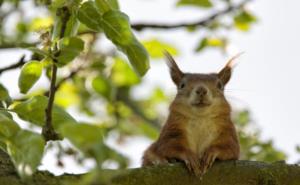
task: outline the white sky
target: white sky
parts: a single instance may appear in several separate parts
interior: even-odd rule
[[[259,18],[259,22],[247,33],[243,33],[235,31],[230,34],[231,41],[233,50],[233,54],[239,51],[243,51],[247,52],[239,59],[239,64],[235,69],[232,80],[227,88],[229,89],[228,98],[235,107],[245,107],[250,109],[253,119],[261,129],[263,138],[266,139],[270,138],[274,139],[276,146],[289,154],[289,162],[294,162],[299,160],[300,156],[295,153],[295,146],[300,143],[300,115],[299,111],[300,99],[300,89],[299,84],[300,77],[299,68],[300,52],[299,48],[300,38],[300,23],[298,19],[300,16],[298,9],[300,2],[293,0],[288,0],[258,1],[251,3],[251,8]],[[216,50],[208,50],[200,54],[196,54],[192,52],[198,41],[203,35],[202,31],[192,34],[180,29],[167,31],[155,30],[147,30],[136,35],[144,39],[154,37],[160,38],[165,41],[173,44],[180,49],[181,55],[176,58],[180,66],[184,71],[197,72],[212,72],[220,69],[228,58],[220,52]],[[185,8],[175,9],[174,5],[176,1],[154,0],[119,0],[121,5],[121,9],[128,14],[132,22],[176,22],[188,20],[196,20],[202,16],[197,9]],[[155,86],[160,86],[165,89],[170,94],[175,94],[175,89],[170,79],[166,67],[162,61],[151,61],[151,68],[145,78],[145,82],[143,86],[137,88],[137,94],[141,95],[145,94],[147,88]],[[143,140],[139,140],[134,144],[125,146],[124,149],[126,154],[131,156],[134,160],[132,167],[138,166],[142,152],[149,142]],[[13,91],[17,92],[17,79],[18,73],[3,74],[0,80]],[[14,52],[8,52],[0,52],[0,67],[8,64],[17,60],[19,56]],[[73,171],[70,167],[69,172]],[[133,142],[138,139],[132,139]]]

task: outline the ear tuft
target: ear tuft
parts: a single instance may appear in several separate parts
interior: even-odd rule
[[[241,52],[234,56],[229,59],[229,60],[223,69],[218,73],[218,77],[221,81],[224,84],[222,85],[226,85],[229,81],[231,77],[232,71],[232,69],[234,65],[233,63],[235,60],[236,59],[241,56],[244,52]]]
[[[174,59],[171,55],[170,53],[165,50],[164,52],[163,52],[167,60],[166,61],[167,66],[168,66],[170,71],[171,77],[174,83],[178,86],[182,79],[184,75],[184,74],[179,68]]]
[[[230,58],[225,67],[228,66],[226,67],[233,68],[234,66],[234,61],[242,55],[245,53],[243,52],[241,52],[237,54]]]

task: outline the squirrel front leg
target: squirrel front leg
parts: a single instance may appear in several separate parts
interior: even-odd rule
[[[201,158],[201,173],[203,174],[208,170],[206,169],[210,168],[216,159],[223,160],[237,160],[239,157],[239,145],[237,140],[236,137],[231,137],[224,140],[217,140],[219,141],[213,144],[208,148],[206,149]]]
[[[160,155],[162,155],[168,162],[172,162],[174,159],[177,160],[184,162],[189,171],[193,173],[198,176],[201,176],[200,160],[198,156],[199,155],[197,155],[189,149],[183,146],[170,145],[168,146],[163,146],[164,149],[161,150]]]

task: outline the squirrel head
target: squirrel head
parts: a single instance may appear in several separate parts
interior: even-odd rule
[[[240,55],[238,55],[229,60],[229,62],[217,73],[201,74],[203,73],[186,73],[182,72],[171,55],[167,52],[165,52],[166,61],[169,68],[171,77],[173,81],[177,87],[177,93],[175,98],[171,105],[170,109],[188,116],[197,116],[205,114],[209,114],[214,117],[217,114],[226,114],[230,113],[230,106],[225,98],[224,93],[224,88],[230,80],[232,72],[232,61]]]

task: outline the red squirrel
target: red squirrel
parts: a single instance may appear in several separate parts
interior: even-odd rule
[[[231,119],[231,108],[224,95],[224,88],[230,79],[232,71],[232,62],[237,56],[233,57],[219,73],[202,74],[200,73],[186,73],[182,72],[171,55],[165,51],[165,55],[170,72],[171,77],[177,88],[177,93],[175,98],[169,108],[170,113],[165,124],[162,129],[159,137],[144,153],[142,160],[142,166],[147,166],[159,164],[168,163],[175,161],[180,161],[184,162],[189,171],[198,176],[202,176],[211,166],[215,160],[238,160],[240,151],[239,143],[235,127]]]

